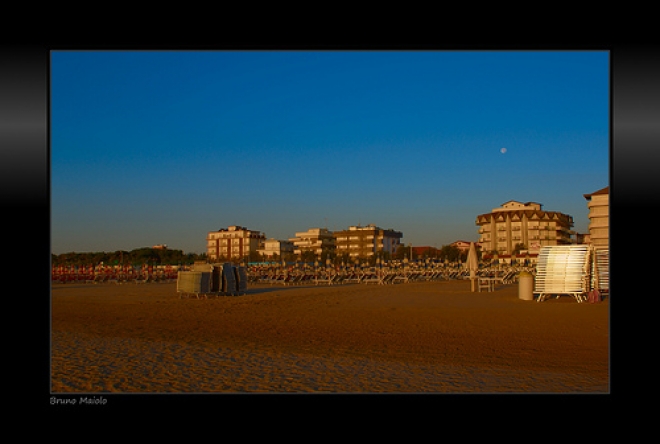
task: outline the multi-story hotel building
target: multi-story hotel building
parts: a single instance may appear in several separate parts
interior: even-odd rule
[[[250,230],[244,227],[238,226],[229,226],[228,228],[210,232],[207,235],[207,254],[208,260],[218,260],[222,259],[229,260],[236,259],[241,260],[249,256],[251,252],[256,252],[265,241],[265,235],[258,231]]]
[[[257,251],[261,255],[268,259],[272,258],[276,256],[280,258],[288,253],[293,253],[294,249],[294,245],[293,242],[286,240],[278,240],[271,238],[272,239],[265,240],[262,245]]]
[[[288,239],[294,244],[294,254],[300,255],[304,252],[310,251],[319,257],[324,253],[331,253],[335,251],[335,240],[332,232],[325,228],[312,228],[304,232],[295,232],[296,237]]]
[[[365,227],[357,226],[350,226],[348,230],[338,231],[334,232],[336,243],[336,254],[339,256],[347,254],[350,257],[359,257],[366,258],[382,252],[393,254],[395,253],[402,237],[402,233],[391,229],[386,230],[371,224]]]
[[[542,210],[542,205],[534,202],[523,203],[515,201],[509,201],[494,209],[489,213],[478,215],[476,219],[476,225],[479,226],[480,243],[484,252],[496,251],[500,255],[511,254],[519,243],[532,254],[538,253],[541,246],[552,245],[564,245],[573,243],[571,238],[573,222],[572,216],[558,212]]]
[[[588,217],[590,221],[589,226],[589,236],[591,244],[597,248],[609,249],[609,186],[592,193],[583,195],[588,202],[587,204],[589,211]]]

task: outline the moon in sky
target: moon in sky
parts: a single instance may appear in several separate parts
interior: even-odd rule
[[[507,149],[503,147],[503,148],[500,149],[500,151],[503,155],[504,154],[507,152]]]

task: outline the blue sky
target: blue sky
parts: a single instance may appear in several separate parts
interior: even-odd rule
[[[287,239],[316,226],[340,231],[351,225],[370,224],[403,232],[402,243],[440,247],[456,240],[478,241],[476,217],[510,200],[539,202],[545,210],[571,214],[578,232],[588,232],[587,202],[582,195],[609,186],[609,53],[602,51],[56,51],[51,53],[51,243],[52,253],[129,250],[161,243],[188,253],[204,253],[206,233],[235,224],[263,232],[268,238]]]

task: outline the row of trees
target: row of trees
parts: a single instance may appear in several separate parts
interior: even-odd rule
[[[145,247],[128,251],[119,250],[112,252],[95,252],[79,253],[73,252],[56,255],[52,254],[52,264],[56,266],[63,265],[96,265],[102,262],[107,265],[140,265],[144,264],[157,265],[169,265],[192,264],[196,261],[205,261],[207,257],[206,253],[198,254],[192,253],[184,254],[182,250],[166,249],[158,249]],[[400,244],[395,253],[381,252],[367,258],[360,258],[362,262],[366,261],[371,265],[375,265],[379,259],[383,261],[408,259],[413,260],[423,260],[428,259],[451,262],[465,262],[467,258],[467,251],[462,251],[454,245],[444,245],[440,249],[429,247],[421,251]],[[291,253],[271,258],[267,258],[254,251],[248,257],[240,258],[229,258],[221,257],[218,262],[231,261],[238,263],[247,261],[251,262],[282,261],[290,262],[299,261],[310,263],[317,262],[325,264],[328,259],[334,264],[349,263],[355,261],[348,254],[338,255],[333,252],[323,252],[320,257],[311,251],[305,251],[298,255]],[[524,249],[524,245],[518,244],[516,248],[516,252]],[[477,248],[477,255],[481,257],[481,251]]]
[[[97,265],[102,262],[106,265],[140,265],[144,264],[153,265],[169,265],[192,264],[196,261],[202,261],[206,260],[206,254],[198,254],[192,253],[184,254],[182,250],[166,249],[157,249],[145,247],[129,251],[119,250],[112,252],[91,252],[81,253],[71,252],[58,255],[52,254],[51,258],[53,266],[66,265]]]

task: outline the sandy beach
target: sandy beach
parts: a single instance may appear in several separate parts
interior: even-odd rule
[[[494,292],[471,293],[469,280],[417,282],[391,285],[281,286],[251,285],[246,295],[198,299],[180,298],[175,283],[133,284],[53,284],[51,296],[51,393],[88,393],[609,393],[609,302],[579,304],[569,296],[539,302],[518,299],[518,284],[499,285]]]

